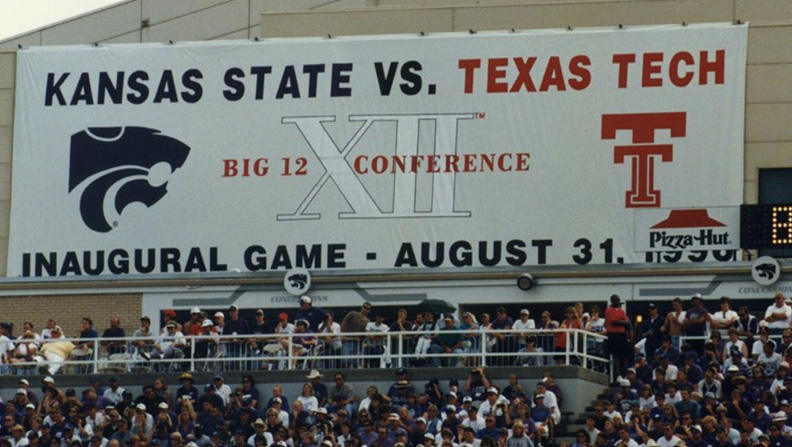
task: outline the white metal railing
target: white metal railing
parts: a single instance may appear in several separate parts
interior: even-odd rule
[[[165,336],[81,339],[70,338],[39,340],[14,340],[15,345],[26,344],[27,355],[23,356],[7,353],[7,359],[0,367],[2,373],[23,375],[64,372],[79,374],[110,372],[189,371],[241,371],[322,368],[369,368],[415,366],[545,366],[555,364],[576,364],[608,374],[611,359],[604,351],[605,336],[577,329],[556,329],[552,330],[496,330],[480,331],[458,330],[419,332],[308,333],[236,335]],[[40,351],[47,343],[71,342],[76,348],[64,359],[51,355],[40,355]],[[447,351],[437,336],[461,334],[462,342]],[[566,337],[566,348],[559,352],[555,350],[557,337]],[[89,349],[80,349],[84,345]]]

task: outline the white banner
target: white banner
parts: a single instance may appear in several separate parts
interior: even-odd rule
[[[620,263],[667,261],[639,251],[633,242],[636,209],[738,206],[742,202],[744,97],[747,26],[718,25],[409,36],[35,48],[18,51],[11,221],[7,275],[15,277],[257,271],[438,268]],[[733,260],[734,252],[714,251],[677,260]]]

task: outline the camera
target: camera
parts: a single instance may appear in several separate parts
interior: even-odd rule
[[[520,290],[527,291],[531,289],[536,283],[535,278],[529,273],[524,273],[517,278],[517,285]]]

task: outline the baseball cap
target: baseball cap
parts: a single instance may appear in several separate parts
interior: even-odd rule
[[[48,376],[43,379],[43,382],[53,384],[55,383],[54,379],[50,376]]]
[[[472,397],[470,396],[465,396],[463,399],[463,403],[466,402],[472,402]]]
[[[284,312],[283,312],[278,315],[279,320],[288,320],[288,314]]]
[[[204,319],[201,325],[203,327],[209,327],[213,326],[213,324],[211,320],[209,319]]]
[[[488,395],[490,393],[499,394],[498,390],[494,387],[489,387],[487,390]]]
[[[167,410],[168,408],[168,407],[167,403],[163,402],[160,402],[158,406],[159,409],[163,409]]]
[[[534,397],[537,399],[544,399],[545,395],[543,394],[538,394]]]
[[[521,308],[520,315],[530,315],[530,313],[528,309],[522,309]]]
[[[20,388],[16,390],[16,394],[21,394],[26,395],[27,393],[25,389],[24,388]]]
[[[312,300],[309,296],[305,295],[307,296],[302,296],[300,300],[301,302],[302,303],[312,304]]]
[[[176,313],[174,309],[167,309],[163,311],[164,315],[167,315],[171,317],[175,317],[176,315]]]
[[[26,386],[30,387],[29,381],[26,379],[22,379],[17,383]]]
[[[220,311],[219,311],[214,314],[215,319],[216,318],[219,317],[224,318],[224,313]]]
[[[234,311],[239,310],[239,307],[235,304],[233,304],[229,306],[229,310],[233,310]]]
[[[136,408],[137,410],[146,411],[146,406],[142,403],[140,403],[136,405]]]
[[[199,314],[201,313],[201,309],[198,307],[193,307],[190,312],[192,314]]]
[[[694,293],[692,297],[692,299],[703,299],[701,294],[699,293]]]

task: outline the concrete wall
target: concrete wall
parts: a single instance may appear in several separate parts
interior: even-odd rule
[[[175,40],[244,39],[257,36],[268,37],[463,31],[470,29],[481,30],[573,27],[714,22],[741,20],[750,22],[748,54],[744,193],[745,203],[755,203],[758,196],[757,184],[759,168],[792,166],[792,45],[792,2],[777,0],[418,0],[193,0],[188,2],[173,0],[130,0],[109,8],[0,42],[0,274],[5,273],[9,228],[15,53],[16,45],[54,45],[78,43],[155,42]]]
[[[81,320],[86,317],[91,318],[94,322],[94,328],[101,335],[105,329],[109,327],[109,321],[111,317],[117,317],[121,319],[121,325],[130,337],[139,326],[142,299],[140,294],[106,294],[103,295],[21,296],[7,297],[0,300],[0,321],[12,323],[14,327],[14,336],[21,335],[23,322],[28,321],[34,324],[36,332],[40,334],[48,319],[52,318],[60,325],[67,337],[78,337],[81,330]],[[150,315],[153,321],[159,322],[159,315]]]

